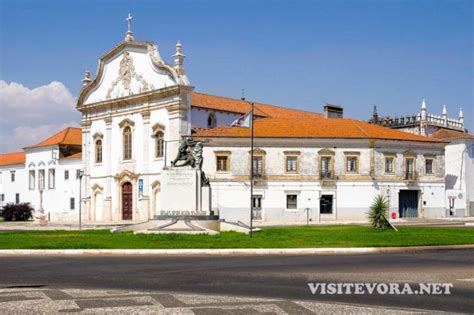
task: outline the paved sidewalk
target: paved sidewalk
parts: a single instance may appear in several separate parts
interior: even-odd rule
[[[400,219],[390,220],[391,223],[396,226],[464,226],[474,224],[474,217],[465,217],[463,218],[450,218],[432,219],[418,218]],[[369,221],[367,220],[340,221],[334,220],[323,220],[319,222],[315,221],[310,221],[308,225],[303,222],[259,222],[255,222],[254,226],[260,227],[281,226],[301,226],[305,225],[314,226],[341,225],[369,225]]]
[[[368,306],[307,301],[242,297],[230,296],[183,294],[169,292],[105,290],[61,289],[13,287],[5,289],[0,289],[0,308],[2,313],[9,314],[39,313],[52,314],[64,313],[111,314],[137,314],[196,314],[200,315],[253,314],[297,314],[301,315],[320,314],[433,314],[433,311],[427,311],[398,308],[387,308]]]
[[[53,223],[49,222],[47,226],[41,226],[35,222],[31,221],[26,222],[0,222],[0,232],[5,231],[35,231],[46,230],[44,231],[53,230],[79,230],[79,225],[76,223]],[[82,230],[101,229],[112,229],[121,226],[125,225],[136,224],[145,222],[147,221],[112,221],[102,222],[98,221],[94,222],[87,222],[82,224]]]

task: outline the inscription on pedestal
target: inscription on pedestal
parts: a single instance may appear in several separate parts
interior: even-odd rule
[[[199,205],[199,193],[201,188],[200,183],[199,172],[193,169],[172,169],[168,170],[163,170],[162,175],[162,181],[160,197],[161,197],[161,206],[160,213],[164,213],[178,215],[183,215],[178,212],[195,213],[200,212]]]

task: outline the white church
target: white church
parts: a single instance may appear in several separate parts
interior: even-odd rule
[[[232,122],[250,111],[251,107],[247,101],[196,92],[185,72],[183,47],[178,41],[172,66],[161,58],[159,48],[150,41],[136,41],[129,27],[124,40],[99,58],[99,65],[94,78],[87,70],[82,81],[83,87],[77,99],[77,110],[82,113],[81,128],[68,128],[37,144],[33,144],[20,152],[0,155],[0,206],[9,202],[30,202],[37,209],[41,204],[51,222],[77,221],[80,206],[84,221],[142,222],[152,219],[161,212],[162,171],[170,167],[182,139],[189,138],[203,142],[203,170],[210,182],[212,211],[225,221],[249,223],[250,181],[250,165],[253,164],[254,186],[252,200],[255,224],[288,224],[327,221],[364,220],[375,196],[382,194],[389,200],[391,218],[443,218],[454,215],[470,216],[469,202],[455,205],[460,211],[450,212],[446,200],[446,147],[450,141],[393,129],[343,117],[342,107],[327,104],[321,114],[255,102],[254,141],[253,162],[250,153],[250,129],[230,126]],[[467,160],[472,173],[473,151],[466,152]],[[466,194],[472,203],[474,196],[471,185]]]

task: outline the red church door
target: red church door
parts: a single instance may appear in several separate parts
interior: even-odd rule
[[[122,219],[125,220],[132,220],[133,203],[132,202],[132,194],[133,192],[131,183],[127,182],[122,185]]]

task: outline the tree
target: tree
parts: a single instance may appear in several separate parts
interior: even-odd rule
[[[369,211],[368,216],[372,227],[377,230],[384,230],[392,226],[391,225],[388,220],[388,212],[389,206],[387,201],[384,196],[378,194],[374,199]]]

